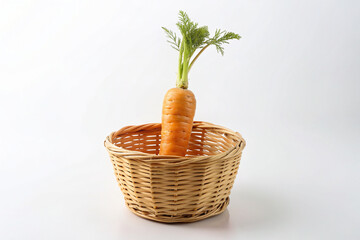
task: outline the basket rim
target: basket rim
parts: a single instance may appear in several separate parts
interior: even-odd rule
[[[211,123],[202,121],[194,121],[193,127],[210,129],[212,128],[224,130],[228,133],[237,136],[238,139],[234,145],[228,149],[226,151],[211,155],[193,156],[186,156],[160,155],[145,153],[140,151],[130,150],[114,145],[111,140],[114,134],[127,128],[131,129],[135,129],[148,126],[157,127],[160,123],[151,123],[139,125],[133,125],[124,127],[117,131],[111,133],[105,138],[104,145],[108,151],[116,154],[117,155],[122,155],[130,160],[146,160],[146,162],[164,162],[164,160],[171,161],[177,161],[181,160],[181,164],[188,162],[198,161],[210,158],[210,157],[216,159],[226,157],[237,148],[240,154],[245,147],[246,142],[240,133],[234,131],[225,127]]]

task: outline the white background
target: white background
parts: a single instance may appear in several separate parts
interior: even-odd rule
[[[0,1],[0,192],[0,239],[261,239],[360,239],[360,209],[359,178],[360,108],[360,5],[359,1],[249,1],[184,1]],[[121,192],[115,180],[111,164],[103,144],[106,135],[126,125],[160,122],[162,99],[166,90],[175,85],[178,53],[168,45],[161,25],[174,29],[179,9],[187,11],[191,18],[203,25],[208,25],[211,31],[220,28],[239,33],[243,38],[225,47],[225,56],[218,55],[214,48],[207,49],[190,72],[190,88],[195,94],[198,102],[195,119],[219,124],[240,132],[247,141],[228,210],[219,216],[191,224],[161,224],[139,218],[126,209]]]

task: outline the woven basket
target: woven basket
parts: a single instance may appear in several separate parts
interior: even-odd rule
[[[106,139],[104,144],[109,153],[117,180],[123,193],[127,207],[134,213],[141,217],[161,222],[193,222],[219,214],[224,211],[229,203],[229,195],[238,170],[242,151],[245,146],[245,140],[237,133],[223,127],[203,122],[194,122],[187,156],[183,157],[171,156],[158,156],[160,140],[161,124],[157,123],[125,127],[116,132],[111,133]]]

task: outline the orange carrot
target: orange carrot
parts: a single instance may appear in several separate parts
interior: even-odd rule
[[[199,27],[197,23],[192,22],[185,12],[180,11],[177,26],[181,32],[182,38],[177,37],[176,33],[163,27],[169,39],[168,41],[175,50],[179,51],[178,75],[175,88],[170,89],[166,94],[163,104],[162,117],[162,125],[160,149],[159,155],[172,155],[185,156],[187,151],[191,134],[196,105],[195,95],[188,89],[188,73],[202,52],[211,45],[215,46],[218,52],[224,54],[222,44],[227,44],[230,39],[240,39],[239,35],[232,32],[223,31],[217,28],[213,37],[209,37],[209,32],[207,26]],[[193,57],[197,50],[199,50],[195,57]]]
[[[185,156],[186,154],[192,129],[193,121],[194,116],[196,107],[196,100],[194,94],[190,90],[179,88],[172,88],[166,93],[163,104],[162,115],[162,125],[161,136],[160,155],[170,155]]]

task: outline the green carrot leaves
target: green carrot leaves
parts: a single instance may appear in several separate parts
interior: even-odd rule
[[[216,30],[213,37],[209,37],[210,35],[207,26],[198,27],[198,23],[193,22],[184,11],[179,11],[179,20],[177,24],[176,24],[182,36],[182,40],[173,32],[164,27],[162,27],[166,34],[169,39],[168,41],[173,48],[179,52],[179,63],[178,70],[177,87],[186,88],[188,87],[188,73],[191,68],[193,64],[203,51],[209,46],[214,45],[219,53],[224,54],[224,49],[223,44],[228,44],[230,39],[240,39],[239,35],[232,32],[223,31],[219,29]],[[199,51],[190,63],[190,60],[195,52],[195,51],[199,49]]]
[[[240,39],[240,37],[239,35],[232,32],[222,31],[219,29],[218,28],[215,32],[215,33],[214,37],[211,38],[206,41],[206,44],[209,45],[215,45],[218,52],[222,54],[223,56],[224,52],[224,49],[222,45],[223,44],[229,44],[228,40],[235,39]]]
[[[171,47],[172,47],[176,50],[179,51],[181,40],[180,38],[175,35],[177,34],[173,32],[164,27],[161,28],[166,32],[167,36],[170,39],[166,41],[169,43],[170,43]]]

